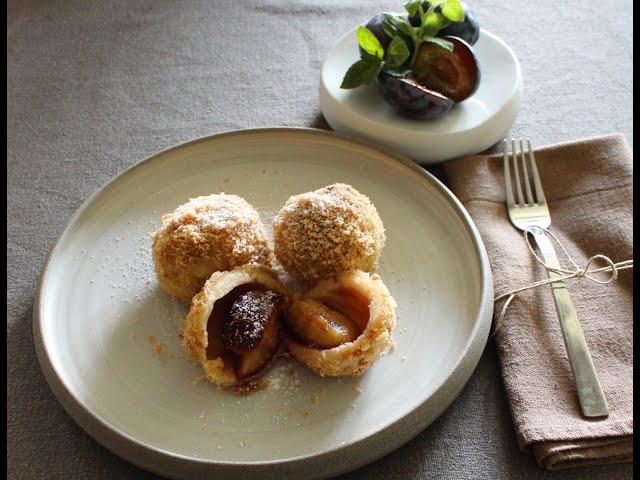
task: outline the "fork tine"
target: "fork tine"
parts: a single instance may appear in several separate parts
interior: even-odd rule
[[[517,152],[515,140],[512,140],[512,150],[514,173],[514,177],[518,204],[520,205],[524,204],[523,194],[521,186],[521,182],[517,158]]]
[[[526,194],[526,200],[528,205],[533,205],[533,197],[529,177],[526,164],[525,157],[525,151],[522,138],[519,142],[520,144],[520,158],[522,166],[524,182]]]
[[[509,208],[512,208],[515,204],[512,187],[511,178],[511,172],[509,162],[510,164],[507,149],[507,142],[506,138],[503,142],[503,161],[504,173],[505,189],[507,204]]]
[[[546,201],[543,190],[540,178],[535,159],[531,143],[529,139],[527,140],[528,146],[528,153],[534,185],[538,205],[546,205]]]

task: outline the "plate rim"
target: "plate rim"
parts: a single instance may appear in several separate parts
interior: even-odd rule
[[[311,478],[325,478],[359,468],[397,449],[426,428],[447,409],[468,381],[476,367],[487,342],[493,313],[493,285],[490,264],[483,241],[471,217],[458,199],[440,180],[411,160],[380,145],[332,131],[308,127],[273,126],[269,127],[235,129],[198,137],[155,152],[125,169],[98,188],[77,208],[57,237],[49,251],[37,283],[33,304],[32,329],[37,357],[42,371],[49,386],[62,407],[82,429],[101,445],[122,458],[144,469],[173,478],[189,478],[196,473],[210,472],[215,469],[230,475],[240,473],[240,478],[262,478],[267,474],[290,472],[292,467],[313,463],[326,466],[326,460],[333,456],[332,471]],[[62,240],[93,201],[121,178],[161,156],[186,147],[224,137],[265,134],[280,133],[315,135],[329,137],[376,151],[406,167],[433,185],[453,207],[471,238],[480,266],[481,285],[480,300],[472,328],[461,353],[448,376],[408,413],[365,437],[320,452],[274,460],[252,461],[230,461],[195,458],[162,449],[145,443],[111,425],[88,409],[69,387],[54,366],[42,333],[43,317],[42,313],[43,287]],[[453,377],[463,376],[460,387],[446,396],[444,407],[435,412],[419,412],[430,399],[446,390]],[[372,452],[362,446],[384,435],[387,440],[379,451]],[[339,462],[335,457],[337,453],[350,449],[355,453],[359,447],[360,455],[344,455]],[[411,416],[423,417],[421,421],[405,426]],[[411,426],[409,434],[398,435],[398,431]]]

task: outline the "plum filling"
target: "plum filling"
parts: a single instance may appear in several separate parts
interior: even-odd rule
[[[240,381],[245,380],[263,371],[278,350],[279,342],[279,318],[284,306],[284,296],[257,283],[251,283],[238,286],[216,302],[207,324],[207,333],[208,343],[206,353],[209,360],[222,357],[226,368],[232,368]]]
[[[330,349],[355,340],[359,337],[366,328],[369,318],[369,299],[355,289],[345,288],[338,288],[326,294],[315,298],[303,298],[293,303],[289,309],[286,316],[287,325],[294,338],[302,344],[320,349]]]
[[[415,72],[417,82],[428,89],[436,91],[456,102],[460,102],[472,95],[478,88],[480,72],[475,54],[468,44],[456,37],[444,37],[455,46],[451,52],[433,43],[424,43],[419,47],[413,68]]]
[[[239,293],[231,304],[228,313],[227,321],[223,323],[222,334],[222,339],[226,348],[238,354],[242,354],[255,349],[263,338],[267,327],[271,325],[270,320],[281,300],[281,295],[273,291],[266,290],[250,289]]]

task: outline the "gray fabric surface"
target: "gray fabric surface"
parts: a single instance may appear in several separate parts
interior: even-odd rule
[[[326,127],[318,106],[319,69],[333,38],[380,10],[401,10],[401,1],[314,0],[216,1],[185,2],[173,0],[121,1],[31,1],[9,1],[8,12],[8,427],[9,478],[18,479],[53,478],[156,478],[111,454],[91,439],[69,418],[50,392],[36,360],[31,331],[32,304],[36,282],[48,251],[75,209],[98,187],[130,165],[152,153],[198,136],[238,128],[280,125]],[[510,134],[528,136],[537,144],[621,131],[632,146],[632,1],[586,0],[577,7],[551,0],[527,1],[476,0],[471,2],[482,25],[508,42],[521,60],[525,85],[522,110]],[[496,478],[527,479],[631,478],[631,464],[551,473],[540,470],[530,456],[519,452],[497,367],[494,347],[490,344],[472,378],[452,407],[423,433],[402,448],[371,465],[342,477],[352,479]]]

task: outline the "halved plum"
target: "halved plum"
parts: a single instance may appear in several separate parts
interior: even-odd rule
[[[363,331],[353,319],[337,310],[331,308],[320,301],[313,299],[300,299],[291,306],[286,317],[287,323],[295,338],[306,345],[313,345],[324,349],[333,348],[356,339]]]
[[[261,341],[269,324],[274,321],[279,312],[279,307],[283,300],[282,295],[276,292],[257,287],[249,286],[254,288],[243,287],[237,294],[227,313],[227,318],[222,328],[222,340],[225,347],[234,353],[243,354],[256,348]]]
[[[453,51],[448,50],[435,43],[427,42],[420,45],[412,67],[417,83],[429,90],[432,90],[441,94],[457,103],[462,101],[473,95],[479,86],[480,78],[479,64],[473,49],[463,40],[457,37],[447,36],[445,39],[453,43]]]
[[[397,108],[398,112],[405,115],[413,118],[426,120],[435,118],[441,115],[450,109],[454,104],[453,100],[435,91],[429,89],[419,84],[415,79],[406,77],[397,77],[381,72],[377,80],[377,84],[380,92],[385,100],[393,106]]]
[[[239,382],[246,381],[266,368],[275,354],[280,343],[279,326],[279,318],[284,308],[284,296],[257,283],[248,283],[236,287],[223,297],[216,301],[207,323],[207,342],[206,354],[207,360],[224,359],[225,366],[235,373]]]

